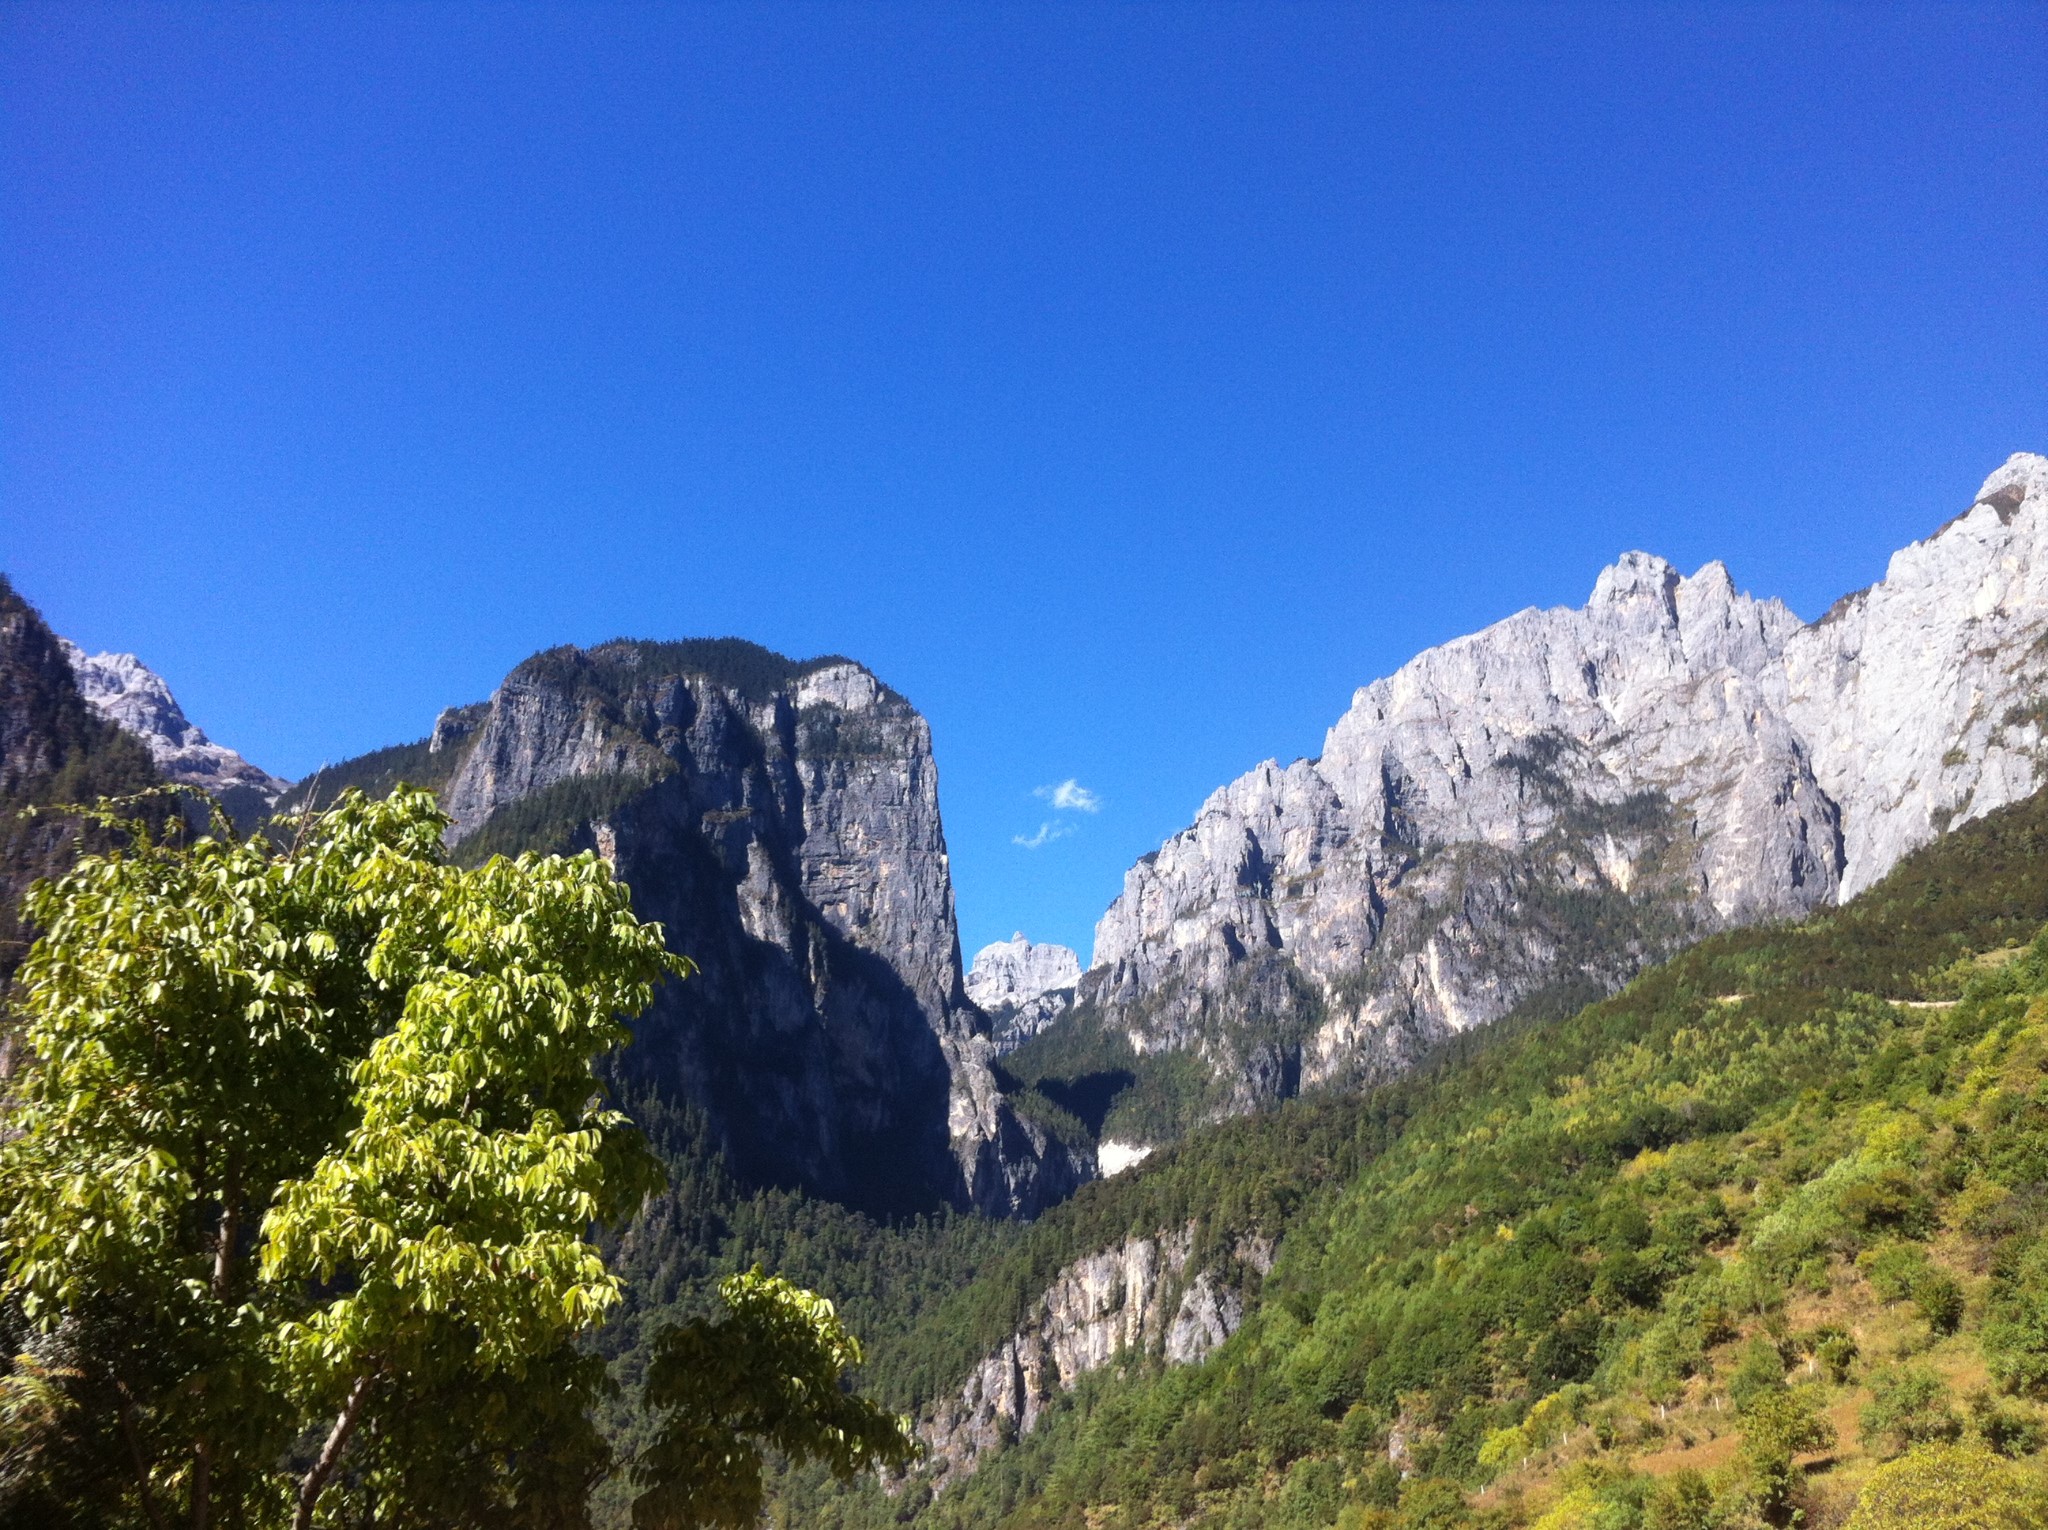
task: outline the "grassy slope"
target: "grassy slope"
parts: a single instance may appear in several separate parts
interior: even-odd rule
[[[1964,1394],[1991,1379],[2004,1436],[2024,1444],[2048,1376],[2048,1086],[2048,951],[2001,960],[2048,922],[2048,800],[2034,799],[1957,832],[1848,907],[1813,921],[1719,936],[1565,1021],[1509,1027],[1391,1088],[1228,1127],[1051,1215],[912,1336],[876,1355],[876,1373],[919,1392],[1015,1311],[1028,1286],[1094,1234],[1164,1225],[1263,1174],[1287,1191],[1241,1216],[1285,1225],[1282,1257],[1248,1326],[1208,1365],[1165,1373],[1142,1361],[1085,1384],[1041,1431],[922,1512],[933,1525],[1045,1525],[1455,1523],[1461,1514],[1526,1523],[1567,1483],[1603,1501],[1616,1528],[1658,1520],[1653,1477],[1701,1467],[1731,1524],[1755,1507],[1735,1460],[1736,1394],[1794,1383],[1837,1423],[1838,1445],[1803,1489],[1824,1521],[1887,1446],[1856,1438],[1871,1384],[1915,1364],[1931,1369],[1961,1420]],[[867,1490],[832,1497],[798,1481],[784,1496],[790,1524],[886,1524],[910,1506]],[[1964,1296],[1959,1333],[1936,1334],[1906,1293],[1944,1271]],[[1832,1327],[1856,1349],[1838,1385],[1819,1356]],[[1410,1486],[1384,1468],[1390,1428],[1406,1438]]]

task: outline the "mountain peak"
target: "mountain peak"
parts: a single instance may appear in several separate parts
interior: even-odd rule
[[[1624,553],[1598,576],[1588,604],[1589,609],[1637,607],[1653,601],[1661,608],[1666,618],[1676,620],[1675,595],[1682,578],[1675,567],[1663,558],[1639,550]]]
[[[1973,502],[1972,509],[1988,505],[1998,514],[2002,522],[2009,524],[2013,515],[2023,503],[2029,500],[2048,502],[2048,457],[2028,452],[2015,453],[1985,480]]]
[[[270,806],[289,784],[250,763],[235,751],[214,742],[186,716],[166,682],[133,654],[105,652],[89,656],[70,640],[58,638],[82,694],[93,710],[143,743],[164,775],[173,782],[195,786],[215,795],[239,821],[253,817]]]

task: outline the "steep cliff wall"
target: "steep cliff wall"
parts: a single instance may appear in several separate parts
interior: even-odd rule
[[[1134,867],[1097,929],[1093,964],[1079,987],[1085,1011],[1127,1035],[1137,1052],[1194,1051],[1213,1069],[1223,1110],[1252,1108],[1319,1082],[1356,1082],[1399,1069],[1434,1040],[1539,1001],[1563,1005],[1612,989],[1648,962],[1717,927],[1801,914],[1870,884],[1907,851],[1953,824],[2028,793],[2042,780],[2048,687],[2048,460],[2021,454],[1992,475],[1967,513],[1894,558],[1886,579],[1807,627],[1780,603],[1741,594],[1718,562],[1684,578],[1664,560],[1633,552],[1601,574],[1584,608],[1525,612],[1432,651],[1358,692],[1315,760],[1265,764],[1213,794],[1193,825]]]
[[[1128,1354],[1150,1355],[1177,1366],[1201,1360],[1233,1334],[1244,1318],[1246,1289],[1270,1271],[1274,1249],[1264,1238],[1249,1238],[1228,1249],[1200,1251],[1197,1224],[1190,1223],[1086,1256],[1061,1271],[1017,1329],[981,1361],[955,1394],[946,1397],[921,1420],[918,1431],[931,1453],[927,1469],[944,1485],[973,1471],[983,1455],[1035,1429],[1049,1400],[1059,1391],[1072,1389],[1082,1376]]]
[[[685,1103],[706,1118],[742,1176],[802,1186],[875,1209],[909,1209],[941,1202],[1027,1216],[1070,1192],[1094,1166],[1012,1112],[996,1085],[986,1020],[965,996],[928,724],[909,704],[858,664],[836,659],[797,664],[744,643],[621,644],[542,653],[513,671],[485,709],[447,715],[428,750],[449,774],[441,793],[458,857],[475,858],[495,849],[597,849],[632,887],[639,912],[664,923],[672,945],[699,965],[698,975],[663,988],[620,1066],[621,1084],[636,1101]]]

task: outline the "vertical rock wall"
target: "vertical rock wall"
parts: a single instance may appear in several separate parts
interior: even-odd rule
[[[663,988],[621,1066],[622,1083],[636,1099],[685,1103],[709,1120],[732,1165],[745,1177],[798,1185],[878,1210],[909,1210],[944,1202],[1001,1214],[1032,1214],[1092,1174],[1092,1161],[1014,1115],[995,1086],[985,1017],[966,1000],[928,724],[903,698],[851,661],[794,664],[747,645],[619,644],[541,654],[509,675],[483,716],[450,733],[464,757],[443,791],[458,849],[507,832],[601,851],[633,889],[638,911],[665,924],[671,944],[698,964],[698,975]]]

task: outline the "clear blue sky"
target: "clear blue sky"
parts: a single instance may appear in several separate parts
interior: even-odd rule
[[[1127,6],[65,5],[0,8],[0,568],[78,641],[141,653],[213,734],[283,775],[426,731],[440,706],[483,696],[527,652],[562,641],[739,634],[799,656],[839,650],[866,661],[932,719],[967,950],[1017,928],[1082,947],[1129,862],[1186,823],[1207,791],[1262,759],[1313,753],[1355,688],[1426,646],[1532,604],[1579,603],[1613,554],[1643,546],[1690,568],[1712,557],[1809,617],[1955,511],[2012,449],[2048,449],[2048,6]],[[1057,814],[1034,791],[1073,778],[1101,810]],[[1048,819],[1073,831],[1023,848]]]

